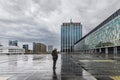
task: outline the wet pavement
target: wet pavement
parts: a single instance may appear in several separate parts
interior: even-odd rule
[[[74,53],[61,53],[62,60],[61,64],[62,62],[61,69],[61,80],[95,80],[97,79],[88,72],[84,69],[83,69],[79,63],[80,63],[79,60],[79,58],[80,54],[75,55]]]
[[[57,63],[57,67],[55,71],[53,71],[52,66],[52,56],[49,54],[30,55],[0,55],[0,80],[120,80],[120,54],[115,55],[111,54],[107,55],[103,54],[96,54],[78,53],[60,53],[59,56]]]
[[[115,55],[113,54],[107,54],[109,55],[105,54],[88,54],[82,53],[84,54],[70,54],[74,60],[76,60],[81,67],[93,76],[98,80],[120,80],[120,54]]]
[[[53,71],[52,66],[52,56],[49,54],[41,54],[39,55],[0,55],[0,80],[60,80],[61,78],[61,56],[60,54],[57,62],[57,67],[55,71]]]
[[[81,65],[76,65],[76,63],[74,64],[74,60],[72,60],[68,58],[65,57],[67,56],[62,57],[62,59],[63,63],[62,63],[61,62],[61,55],[60,53],[57,61],[57,67],[55,71],[53,71],[52,66],[52,56],[49,54],[41,54],[39,55],[0,55],[0,80],[94,80],[94,78],[90,76],[92,75],[90,74],[86,71],[79,66]],[[62,64],[62,70],[62,74],[61,71],[61,64]],[[75,66],[71,67],[72,65],[73,63],[74,65]],[[70,72],[72,69],[73,73]],[[65,64],[64,62],[65,60]],[[71,63],[72,61],[72,64]]]

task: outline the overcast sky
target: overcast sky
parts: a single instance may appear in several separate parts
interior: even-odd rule
[[[32,45],[33,42],[39,42],[43,43],[47,45],[53,45],[58,48],[60,48],[60,28],[62,23],[65,22],[69,22],[72,17],[73,22],[81,22],[81,23],[83,26],[83,33],[84,35],[94,28],[99,24],[113,13],[120,8],[120,0],[0,0],[0,43],[4,45],[6,45],[8,44],[8,40],[18,40],[20,46],[25,43]]]

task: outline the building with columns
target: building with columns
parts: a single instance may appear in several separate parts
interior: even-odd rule
[[[77,52],[87,52],[94,53],[92,52],[101,53],[105,53],[107,54],[112,53],[117,54],[115,53],[120,53],[120,9],[119,9],[104,21],[96,27],[86,35],[83,37],[78,41],[74,44],[74,50]]]

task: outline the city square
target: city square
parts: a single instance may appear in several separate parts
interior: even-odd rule
[[[120,0],[0,0],[0,80],[120,80]]]

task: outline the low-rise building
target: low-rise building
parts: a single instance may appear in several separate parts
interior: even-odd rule
[[[0,49],[0,54],[21,54],[25,53],[25,49],[21,48],[17,46],[11,46],[5,47],[1,46]]]

